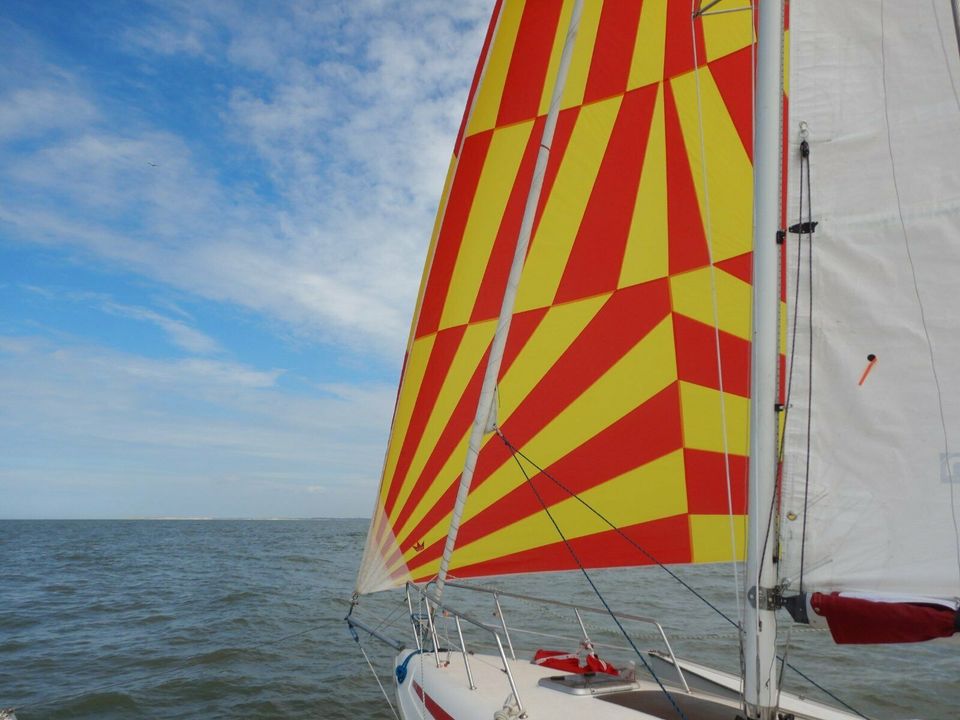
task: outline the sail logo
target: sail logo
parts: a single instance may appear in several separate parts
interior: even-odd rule
[[[954,483],[960,484],[960,453],[940,453],[941,482],[949,484]]]

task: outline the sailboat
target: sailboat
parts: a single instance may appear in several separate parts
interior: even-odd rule
[[[909,3],[865,0],[742,3],[735,0],[497,0],[453,153],[413,320],[381,483],[347,622],[354,635],[373,636],[392,646],[397,712],[404,718],[684,718],[843,719],[863,716],[783,691],[776,642],[778,627],[790,620],[826,627],[839,643],[913,642],[951,636],[960,626],[960,322],[954,299],[960,272],[960,30],[956,2]],[[651,566],[730,562],[743,588],[736,626],[742,673],[724,673],[664,651],[640,651],[624,627],[625,618],[662,627],[653,619],[615,613],[590,577],[597,568]],[[607,663],[589,637],[581,604],[545,598],[552,614],[570,614],[579,645],[518,656],[500,601],[517,595],[470,579],[560,571],[579,571],[635,654],[624,666]],[[360,615],[362,595],[401,587],[411,632],[399,639]],[[449,600],[452,587],[491,598],[495,620],[459,609]]]

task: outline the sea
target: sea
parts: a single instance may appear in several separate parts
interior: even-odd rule
[[[363,632],[355,642],[344,623],[367,528],[365,519],[309,519],[305,520],[11,520],[0,522],[0,708],[13,707],[19,720],[60,719],[186,718],[387,719],[395,717],[377,682],[378,675],[389,695],[395,652]],[[960,643],[951,640],[906,646],[838,648],[822,632],[795,629],[783,649],[790,664],[844,702],[876,720],[915,718],[960,718]],[[735,569],[728,565],[673,569],[703,600],[658,568],[590,572],[602,598],[617,610],[660,618],[677,655],[735,670],[740,659],[731,626],[719,614],[737,612]],[[575,650],[580,627],[567,609],[538,610],[522,599],[502,597],[502,613],[507,622],[540,634],[513,634],[518,657],[538,647]],[[485,581],[510,591],[593,606],[602,604],[580,572]],[[362,597],[354,616],[413,646],[403,593],[388,592]],[[602,614],[583,612],[587,632],[607,660],[625,665],[633,657],[625,640]],[[447,598],[461,597],[481,621],[499,622],[488,594],[452,589]],[[661,647],[651,626],[637,623],[626,628],[643,649]],[[792,670],[785,670],[784,683],[811,697],[825,697]]]

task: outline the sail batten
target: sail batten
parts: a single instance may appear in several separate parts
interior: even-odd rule
[[[558,482],[531,470],[529,483],[499,436],[484,437],[449,567],[453,576],[570,569],[572,560],[528,483],[533,484],[576,547],[605,550],[583,556],[593,566],[730,560],[743,554],[748,390],[751,189],[748,182],[730,181],[728,170],[749,179],[751,156],[742,123],[750,116],[751,14],[691,20],[689,8],[664,0],[588,0],[584,6],[524,263],[503,366],[498,374],[497,422],[505,438]],[[458,147],[414,325],[378,502],[357,589],[364,592],[431,577],[438,571],[493,332],[509,271],[573,1],[569,0],[507,0],[497,5]],[[698,63],[706,113],[700,119],[692,72]],[[733,544],[725,473],[733,468]]]

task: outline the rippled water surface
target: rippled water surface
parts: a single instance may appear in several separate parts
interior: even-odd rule
[[[5,521],[0,527],[0,707],[15,706],[20,720],[46,718],[392,718],[361,653],[342,624],[368,523],[356,520],[238,521]],[[879,718],[960,718],[960,644],[952,641],[881,648],[837,648],[822,633],[793,632],[788,660],[869,716]],[[739,661],[727,624],[657,569],[595,572],[598,585],[614,607],[663,619],[680,655],[731,668]],[[597,605],[580,575],[569,574],[507,581],[511,590]],[[681,568],[683,576],[727,612],[735,612],[734,586],[729,567]],[[388,593],[364,599],[357,612],[365,620],[388,620],[384,630],[410,643],[397,596]],[[557,624],[572,634],[571,618],[561,611],[546,614],[525,604],[505,601],[504,611],[511,623],[555,633]],[[621,643],[601,616],[589,616],[586,623],[597,642]],[[368,638],[363,645],[386,678],[392,653]],[[518,636],[519,653],[541,645],[555,648],[561,640]],[[463,598],[481,619],[491,620],[493,610],[486,599]],[[655,647],[645,627],[635,627],[641,647]],[[615,661],[629,659],[629,652],[610,648],[605,654]]]

